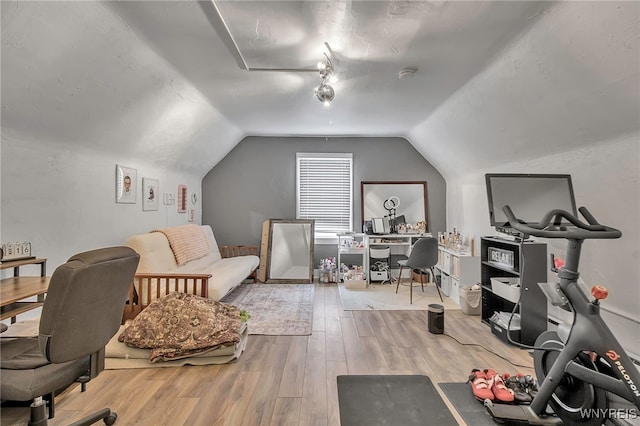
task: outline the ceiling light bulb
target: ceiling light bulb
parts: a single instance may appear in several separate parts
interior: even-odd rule
[[[332,86],[327,83],[330,82],[335,82],[336,80],[333,74],[333,68],[332,63],[328,55],[324,52],[324,59],[318,62],[317,66],[322,82],[315,90],[316,97],[326,106],[328,106],[335,96],[335,92]]]
[[[331,76],[333,71],[331,67],[329,66],[319,70],[320,75],[323,80],[325,80]]]
[[[320,86],[315,89],[316,96],[321,102],[326,103],[330,103],[334,99],[335,93],[333,87],[323,82]]]
[[[318,64],[318,68],[320,75],[323,80],[327,78],[333,74],[333,67],[331,61],[325,52],[324,56],[324,60],[320,61]]]

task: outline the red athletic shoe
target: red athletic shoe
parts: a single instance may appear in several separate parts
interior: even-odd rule
[[[514,402],[514,394],[512,390],[508,389],[505,385],[503,380],[501,376],[497,374],[494,370],[490,369],[484,370],[486,376],[490,383],[490,389],[494,395],[495,399],[501,402]]]
[[[494,400],[494,395],[490,388],[491,386],[490,381],[487,376],[484,372],[477,369],[473,369],[469,378],[467,382],[471,384],[471,388],[474,395],[478,400],[483,401],[486,399]]]

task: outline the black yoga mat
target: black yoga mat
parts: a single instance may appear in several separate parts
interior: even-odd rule
[[[438,385],[444,393],[449,401],[454,407],[458,413],[468,425],[479,426],[492,426],[496,424],[484,406],[482,402],[476,399],[473,394],[470,385],[466,383],[439,383]]]
[[[421,426],[430,425],[446,426],[458,424],[432,383],[428,376],[419,375],[344,375],[337,378],[341,426],[347,426],[400,425],[404,426],[417,425]]]

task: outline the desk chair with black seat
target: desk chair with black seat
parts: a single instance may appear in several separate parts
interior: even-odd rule
[[[43,396],[49,403],[49,419],[54,417],[54,393],[76,382],[80,382],[84,392],[86,382],[98,375],[104,368],[105,345],[117,332],[121,323],[124,305],[139,261],[138,253],[127,247],[109,247],[76,254],[56,269],[51,278],[39,325],[39,336],[35,338],[2,339],[0,346],[1,357],[0,398],[11,401],[34,401],[31,405],[31,418],[29,425],[47,425],[46,405]],[[74,424],[92,424],[102,419],[107,425],[115,423],[117,414],[106,408]]]
[[[412,268],[410,270],[417,272],[420,277],[422,290],[424,293],[424,273],[429,271],[435,286],[442,302],[443,300],[439,288],[435,282],[435,276],[434,267],[438,261],[438,243],[436,238],[432,237],[425,237],[419,239],[414,245],[407,260],[399,260],[398,263],[400,269],[397,281],[396,294],[399,287],[402,275],[402,271],[404,267]],[[412,305],[412,293],[413,285],[411,276],[410,281],[410,302]]]

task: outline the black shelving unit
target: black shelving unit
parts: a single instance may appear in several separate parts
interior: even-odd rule
[[[547,263],[546,244],[530,241],[516,241],[498,237],[489,236],[481,238],[481,252],[482,322],[491,326],[489,320],[495,311],[511,312],[516,304],[494,293],[491,282],[491,278],[504,277],[512,278],[517,277],[520,281],[520,306],[516,312],[520,313],[521,320],[520,343],[533,345],[538,335],[547,329],[547,302],[546,298],[540,289],[538,283],[547,281]],[[510,261],[502,262],[493,261],[490,252],[491,248],[501,250]]]

